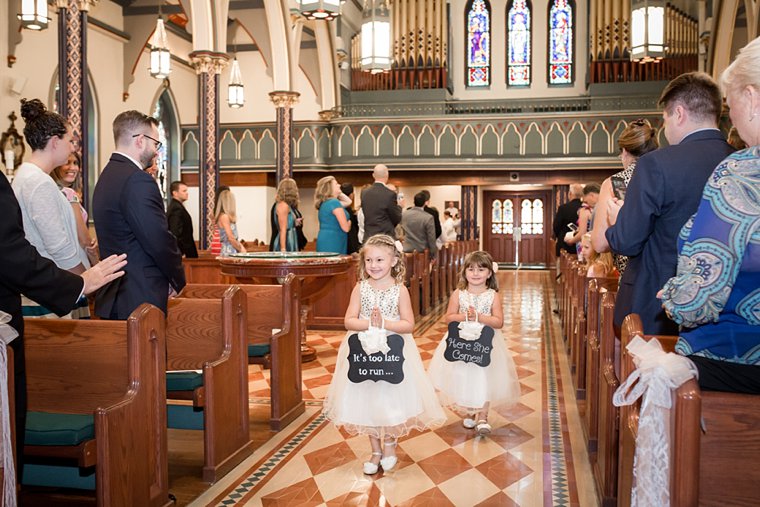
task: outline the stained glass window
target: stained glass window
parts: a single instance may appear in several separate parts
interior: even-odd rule
[[[509,3],[507,9],[508,44],[507,53],[507,72],[508,86],[524,86],[530,84],[531,74],[531,8],[529,0],[516,0]]]
[[[489,86],[490,80],[490,6],[486,0],[471,0],[466,11],[467,27],[467,86],[474,87]]]
[[[539,235],[543,234],[544,216],[543,201],[540,199],[529,200],[531,199],[523,199],[521,203],[521,223],[522,233],[526,235]]]
[[[158,138],[161,143],[161,146],[158,151],[156,162],[157,170],[157,174],[156,178],[163,200],[167,201],[167,181],[168,155],[167,148],[169,145],[169,140],[168,136],[169,132],[165,112],[165,105],[162,100],[158,100],[152,116],[158,120]]]
[[[549,84],[570,84],[573,80],[573,20],[573,6],[570,0],[551,0],[549,14]]]
[[[492,234],[512,234],[513,232],[514,223],[513,204],[511,200],[506,199],[503,201],[495,200],[492,204],[491,216],[492,230]]]

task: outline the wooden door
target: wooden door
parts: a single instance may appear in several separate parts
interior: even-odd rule
[[[519,192],[485,191],[484,196],[484,246],[492,255],[497,262],[533,265],[546,264],[550,233],[548,204],[550,204],[550,191]]]

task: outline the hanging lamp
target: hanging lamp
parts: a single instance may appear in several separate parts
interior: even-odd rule
[[[361,35],[361,55],[360,60],[361,70],[373,73],[378,73],[389,70],[391,66],[390,14],[386,0],[365,0],[362,18]]]
[[[160,79],[164,79],[168,77],[171,71],[171,54],[168,44],[168,40],[161,13],[161,5],[160,1],[158,6],[159,12],[155,30],[150,41],[151,48],[150,53],[150,75],[155,78]]]
[[[239,108],[243,106],[245,101],[244,98],[244,86],[238,61],[235,55],[232,62],[230,76],[230,80],[228,86],[228,96],[227,101],[230,108]]]
[[[48,14],[48,7],[47,0],[21,0],[21,10],[18,17],[21,22],[22,28],[39,31],[47,28],[50,21]]]
[[[667,3],[663,0],[631,0],[631,59],[637,62],[644,63],[661,60],[665,55],[665,29],[666,21],[665,12]]]
[[[332,20],[336,18],[340,15],[340,0],[299,0],[299,10],[300,14],[308,19]]]

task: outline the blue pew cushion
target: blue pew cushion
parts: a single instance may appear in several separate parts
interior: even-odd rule
[[[168,392],[177,391],[192,391],[199,387],[203,386],[203,374],[195,371],[183,371],[181,372],[167,372],[166,387]]]
[[[248,357],[262,357],[270,353],[270,344],[255,344],[253,345],[248,345]]]
[[[25,445],[45,445],[74,446],[95,437],[94,416],[85,414],[69,414],[28,411],[27,416],[27,421],[25,433]]]

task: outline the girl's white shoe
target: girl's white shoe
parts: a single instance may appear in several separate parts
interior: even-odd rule
[[[391,471],[396,465],[398,461],[397,456],[394,455],[381,458],[380,464],[385,472]],[[383,443],[385,449],[386,447],[395,448],[397,444],[397,440],[395,439],[391,440],[385,439]]]
[[[378,471],[379,465],[368,461],[363,464],[363,473],[369,475],[375,475]],[[382,452],[372,452],[372,456],[382,456]],[[381,462],[382,464],[382,457]]]
[[[465,418],[462,423],[464,428],[468,429],[472,429],[476,427],[477,424],[475,420],[471,418]]]
[[[479,436],[486,436],[490,434],[492,430],[491,426],[487,422],[486,420],[479,420],[477,424],[476,430]]]

